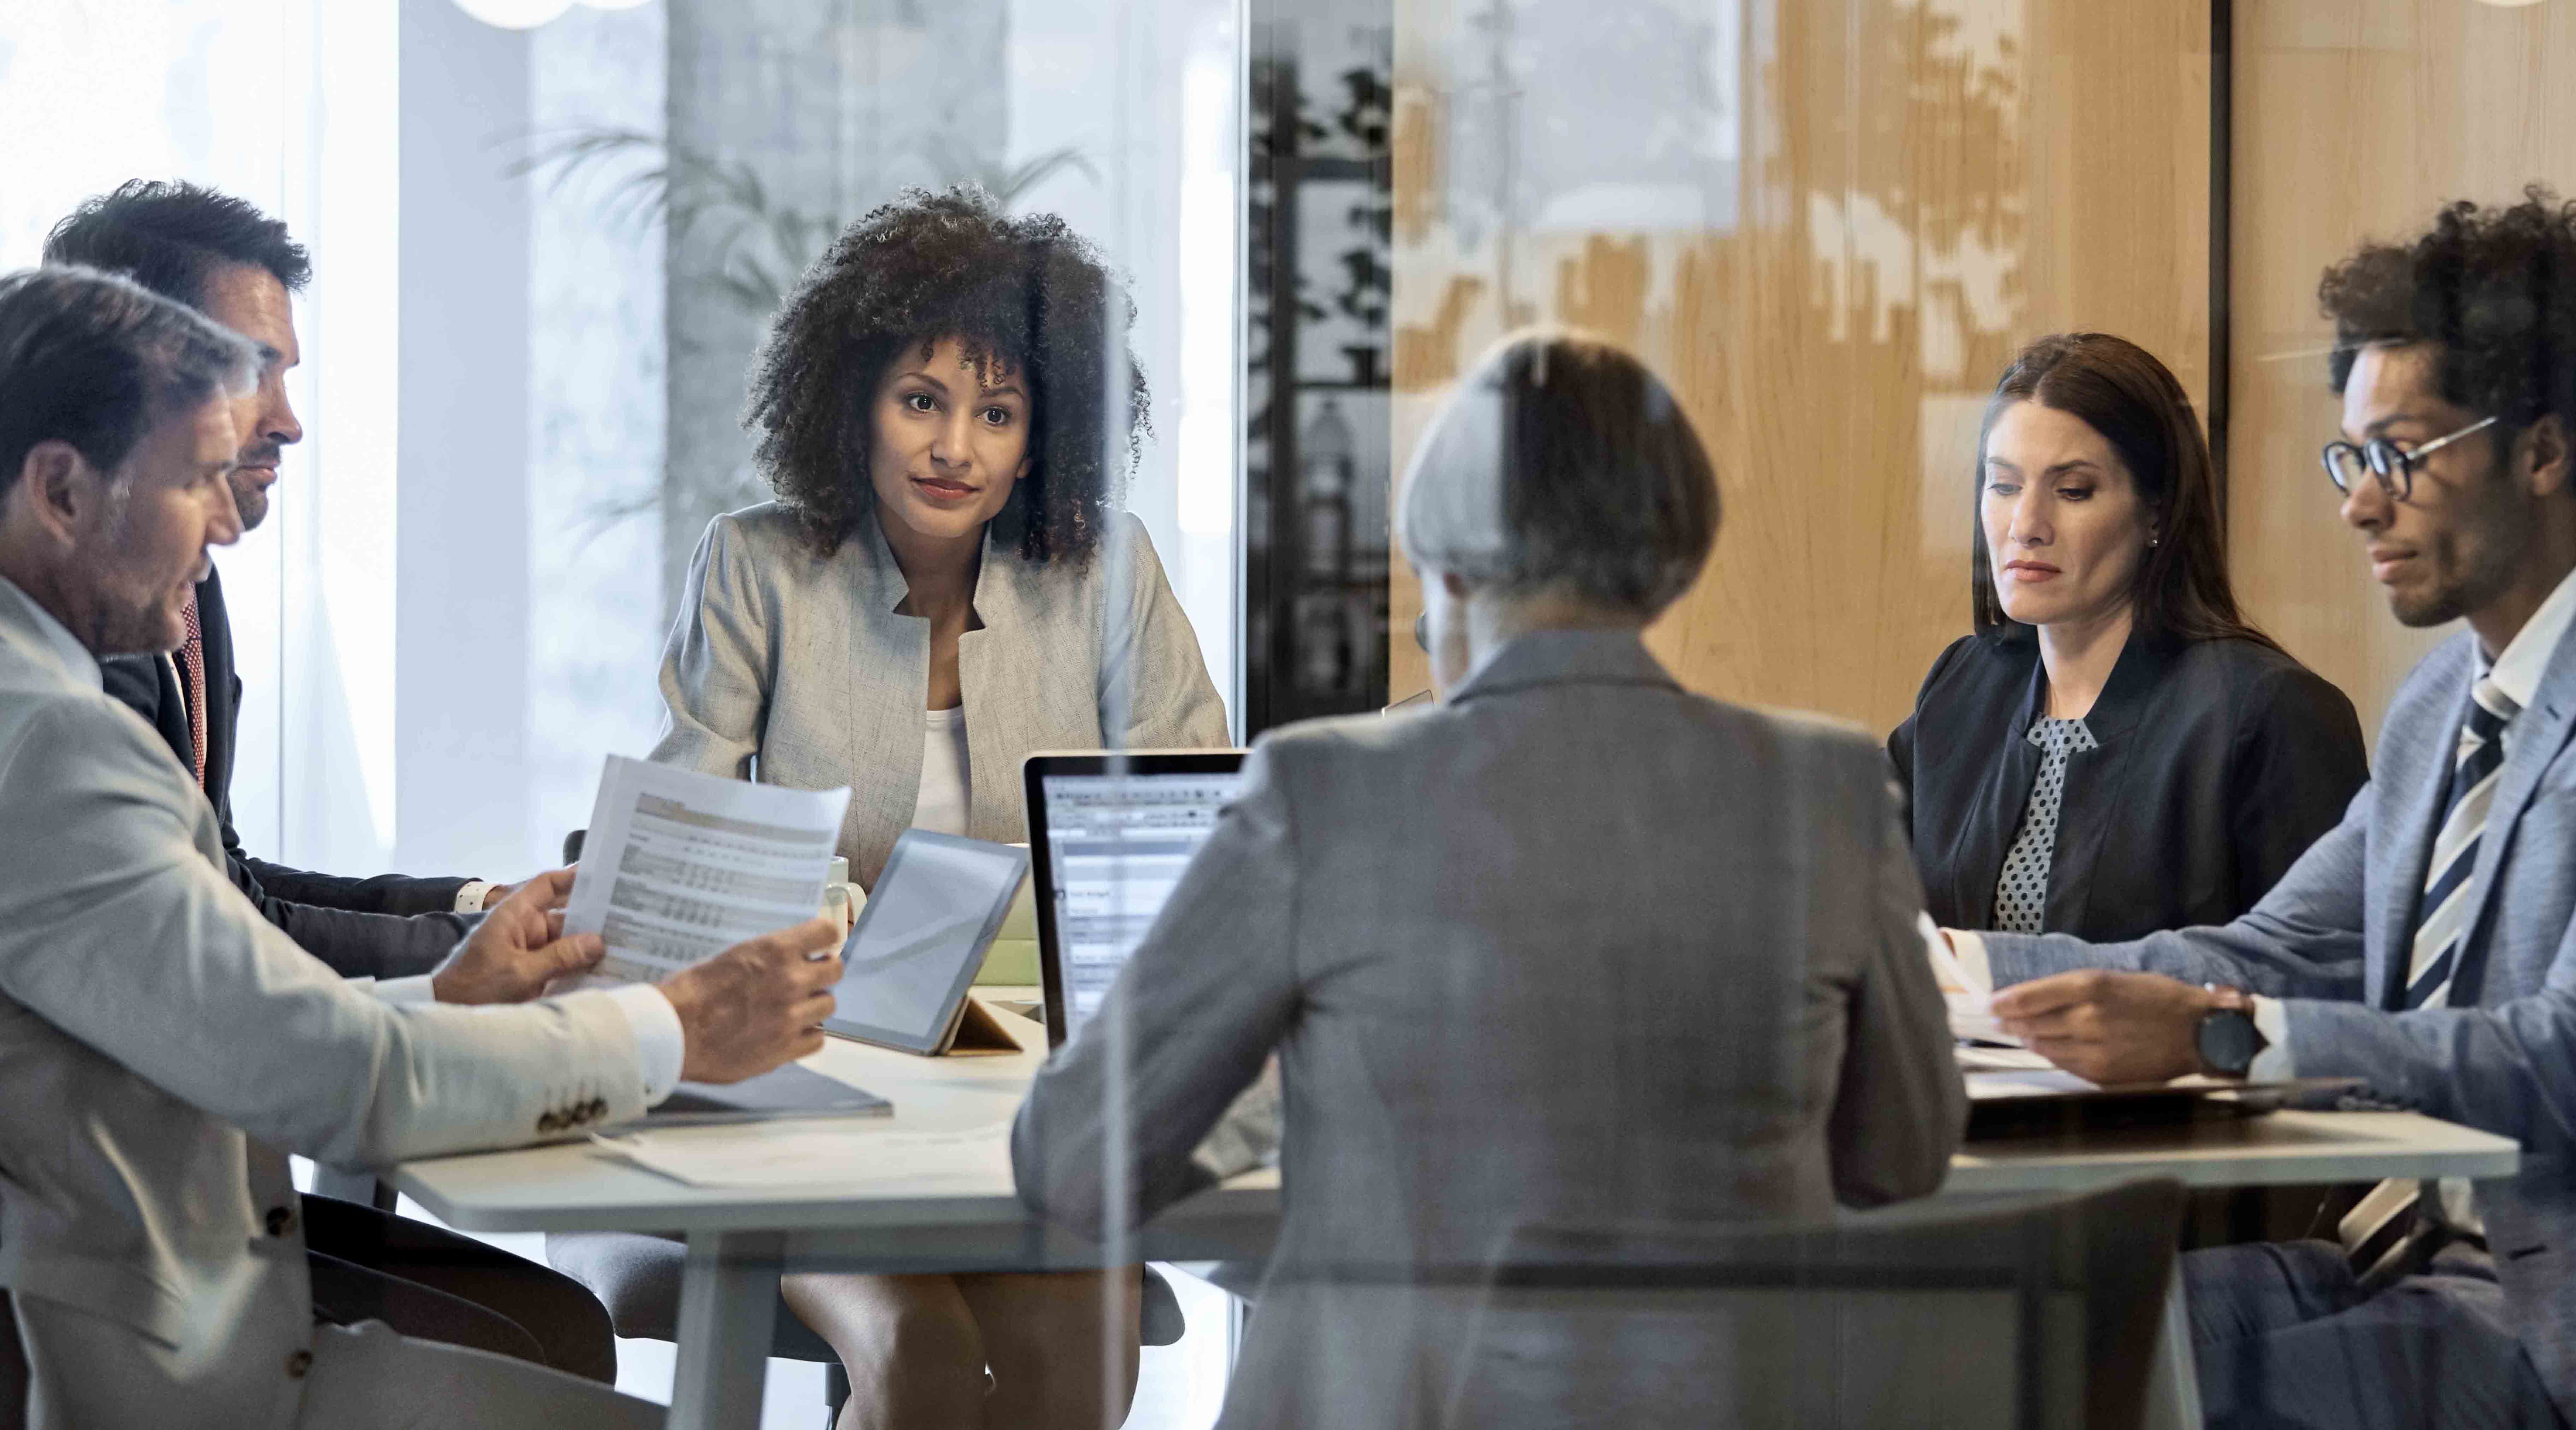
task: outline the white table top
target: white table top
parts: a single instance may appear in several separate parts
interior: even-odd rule
[[[664,1178],[582,1141],[418,1161],[395,1168],[386,1178],[439,1218],[461,1229],[500,1232],[575,1230],[774,1230],[914,1226],[1019,1226],[1031,1218],[1014,1193],[1006,1145],[995,1143],[985,1185],[961,1187],[954,1179],[911,1195],[897,1182],[856,1194],[813,1186],[703,1188]],[[1008,1124],[1047,1052],[1044,1024],[998,1009],[994,1016],[1022,1045],[1018,1055],[924,1057],[836,1038],[804,1065],[891,1100],[892,1117],[839,1119],[836,1124],[860,1139],[879,1131],[949,1131]],[[1276,1211],[1276,1174],[1263,1171],[1165,1214],[1190,1214],[1205,1202],[1227,1214]],[[807,1121],[731,1128],[735,1135],[814,1130],[818,1123]],[[1035,990],[977,989],[978,998],[1034,996]]]
[[[1969,1142],[1954,1158],[1943,1194],[2086,1191],[2141,1177],[2172,1177],[2192,1187],[2231,1187],[2445,1177],[2487,1178],[2513,1175],[2519,1164],[2519,1146],[2513,1140],[2412,1113],[2392,1112],[2284,1112],[2168,1127],[2086,1133],[2078,1139]]]
[[[462,1229],[500,1232],[600,1230],[838,1233],[834,1241],[886,1241],[892,1232],[947,1232],[984,1247],[1033,1234],[1032,1218],[1015,1196],[1006,1146],[996,1141],[984,1177],[915,1188],[894,1180],[855,1190],[813,1186],[702,1188],[667,1179],[581,1142],[419,1161],[397,1168],[388,1179],[438,1217]],[[2086,1190],[2138,1177],[2171,1176],[2197,1187],[2377,1180],[2384,1177],[2498,1177],[2514,1173],[2519,1151],[2512,1140],[2408,1113],[2283,1112],[2258,1117],[2020,1142],[1972,1142],[1955,1158],[1944,1195]],[[834,1039],[806,1065],[892,1100],[892,1118],[844,1120],[853,1138],[879,1130],[946,1131],[1004,1124],[1013,1116],[1046,1051],[1044,1025],[1011,1012],[996,1014],[1022,1045],[1018,1055],[930,1058]],[[1192,1223],[1240,1229],[1278,1214],[1276,1173],[1249,1174],[1164,1212],[1154,1226],[1186,1237]],[[811,1131],[812,1122],[768,1126]]]

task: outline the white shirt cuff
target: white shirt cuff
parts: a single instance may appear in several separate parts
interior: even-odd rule
[[[2256,1029],[2267,1045],[2249,1064],[2246,1077],[2254,1081],[2285,1079],[2295,1076],[2294,1065],[2287,1037],[2286,1013],[2280,1000],[2255,994],[2252,998],[2252,1019]]]
[[[485,899],[493,885],[487,880],[468,880],[458,891],[453,902],[453,911],[459,913],[474,913],[483,911]]]
[[[669,1097],[679,1081],[685,1055],[685,1032],[670,1001],[650,984],[628,983],[598,991],[616,1003],[627,1019],[637,1045],[639,1073],[643,1083],[645,1106],[652,1107]]]
[[[388,979],[358,978],[347,980],[353,985],[365,985],[380,1000],[389,1004],[407,1004],[428,1003],[436,1001],[431,974]]]
[[[1941,933],[1947,935],[1947,952],[1952,964],[1951,971],[1964,991],[1990,996],[1994,989],[1987,951],[1980,935],[1972,930],[1934,930],[1928,941],[1938,947]],[[1935,958],[1936,971],[1941,971],[1941,961]],[[1929,917],[1925,914],[1924,921],[1929,925]]]

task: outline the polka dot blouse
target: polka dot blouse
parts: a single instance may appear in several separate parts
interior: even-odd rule
[[[2043,757],[2019,833],[2005,858],[1996,889],[1994,927],[2007,933],[2039,934],[2042,928],[2068,761],[2073,753],[2099,749],[2098,743],[2081,719],[2043,718],[2034,722],[2026,735],[2030,743],[2040,749]]]

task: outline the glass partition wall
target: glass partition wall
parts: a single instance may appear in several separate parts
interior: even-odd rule
[[[284,218],[315,255],[296,393],[309,435],[289,454],[272,524],[222,556],[248,682],[237,812],[259,849],[310,864],[513,876],[548,860],[586,816],[602,752],[649,749],[663,706],[653,680],[689,557],[711,516],[767,498],[741,421],[752,351],[782,296],[840,228],[907,187],[978,183],[1012,213],[1059,213],[1127,278],[1153,414],[1128,492],[1231,713],[1240,679],[1237,300],[1241,43],[1232,3],[689,3],[462,7],[450,0],[247,8],[69,0],[0,17],[0,103],[68,141],[20,157],[0,234],[9,262],[33,262],[46,229],[81,198],[138,175],[210,181]]]
[[[1934,654],[1965,629],[1976,428],[1989,390],[2016,347],[2043,332],[2087,328],[2127,335],[2157,355],[2204,401],[2209,373],[2210,6],[2200,0],[2105,6],[2043,0],[1659,0],[1606,8],[1570,0],[1407,0],[1395,10],[1393,447],[1400,468],[1442,392],[1497,334],[1535,322],[1576,325],[1635,349],[1659,367],[1707,440],[1729,508],[1717,555],[1700,584],[1655,627],[1652,645],[1692,687],[1734,699],[1831,711],[1884,733],[1904,715]],[[1426,683],[1408,631],[1419,595],[1402,572],[1395,580],[1391,689],[1400,697]]]
[[[1388,0],[1255,0],[1250,7],[1246,332],[1245,560],[1246,730],[1250,733],[1309,717],[1375,709],[1390,702],[1386,668],[1390,543],[1388,539],[1392,163],[1388,149],[1394,15]]]
[[[2525,180],[2571,187],[2568,108],[2528,58],[2576,55],[2568,3],[2142,0],[751,0],[226,6],[82,0],[0,16],[0,119],[88,114],[79,142],[22,155],[0,200],[0,260],[28,263],[53,216],[138,173],[222,184],[285,218],[315,252],[297,400],[312,435],[289,457],[273,526],[223,555],[248,683],[235,805],[246,843],[328,869],[524,876],[586,818],[603,756],[651,749],[670,696],[656,681],[709,523],[775,495],[744,422],[748,373],[770,324],[838,234],[911,188],[975,184],[1012,215],[1057,214],[1119,274],[1133,318],[1082,370],[1113,415],[1142,378],[1151,424],[1098,431],[1100,467],[1133,473],[1093,556],[1095,667],[1026,652],[1047,704],[1099,716],[1042,930],[1082,1030],[1049,1064],[1081,1101],[1029,1104],[1084,1153],[1060,1166],[1022,1145],[1021,1191],[1091,1212],[1100,1247],[1030,1229],[1022,1270],[1147,1260],[1207,1229],[1114,1215],[1213,1180],[1286,1194],[1221,1229],[1288,1227],[1285,1254],[1171,1272],[1187,1333],[1145,1354],[1129,1425],[1208,1426],[1230,1384],[1323,1423],[1508,1423],[1516,1408],[1585,1405],[1593,1383],[1738,1397],[1750,1416],[1868,1424],[1909,1407],[2057,1424],[2088,1373],[2056,1326],[2118,1326],[2135,1353],[2160,1280],[2085,1276],[2049,1256],[1997,1273],[2011,1246],[2108,1246],[2122,1267],[2164,1267],[2169,1200],[2102,1201],[2005,1224],[1932,1201],[1864,1230],[1816,1231],[1841,1205],[1932,1195],[1963,1114],[1912,940],[1926,885],[1888,840],[1883,751],[1941,653],[1969,632],[1989,398],[2017,351],[2051,332],[2116,333],[2160,360],[2218,449],[2227,557],[2251,616],[2374,715],[2421,645],[2370,610],[2308,455],[2335,422],[2321,385],[2317,269],[2362,236],[2421,223],[2439,197],[2511,198]],[[1507,405],[1553,379],[1496,348],[1517,338],[1630,383],[1569,436]],[[1857,988],[1903,957],[1931,1061],[1868,1070]],[[1500,671],[1488,689],[1656,690],[1648,713],[1607,695],[1506,728],[1504,700],[1366,716]],[[1396,535],[1408,462],[1464,492],[1417,531],[1464,593],[1429,600]],[[1714,470],[1718,510],[1607,485],[1671,475],[1681,429]],[[1867,733],[1832,739],[1750,707],[1822,711]],[[888,673],[837,648],[787,653],[863,683]],[[1233,761],[1232,749],[1317,716],[1350,720]],[[1876,1078],[1882,1106],[1826,1116],[1846,1078]],[[811,1423],[811,1380],[772,1400],[770,1424]],[[1123,1408],[1120,1345],[1083,1363]],[[1593,580],[1656,597],[1547,604]],[[1018,777],[985,771],[972,797],[1017,799]],[[1193,745],[1201,764],[1150,764],[1149,745]]]

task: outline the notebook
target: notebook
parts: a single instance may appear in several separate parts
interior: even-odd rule
[[[669,1098],[628,1127],[646,1128],[750,1122],[785,1118],[887,1116],[894,1110],[888,1100],[798,1064],[788,1063],[761,1075],[727,1085],[682,1081]]]

